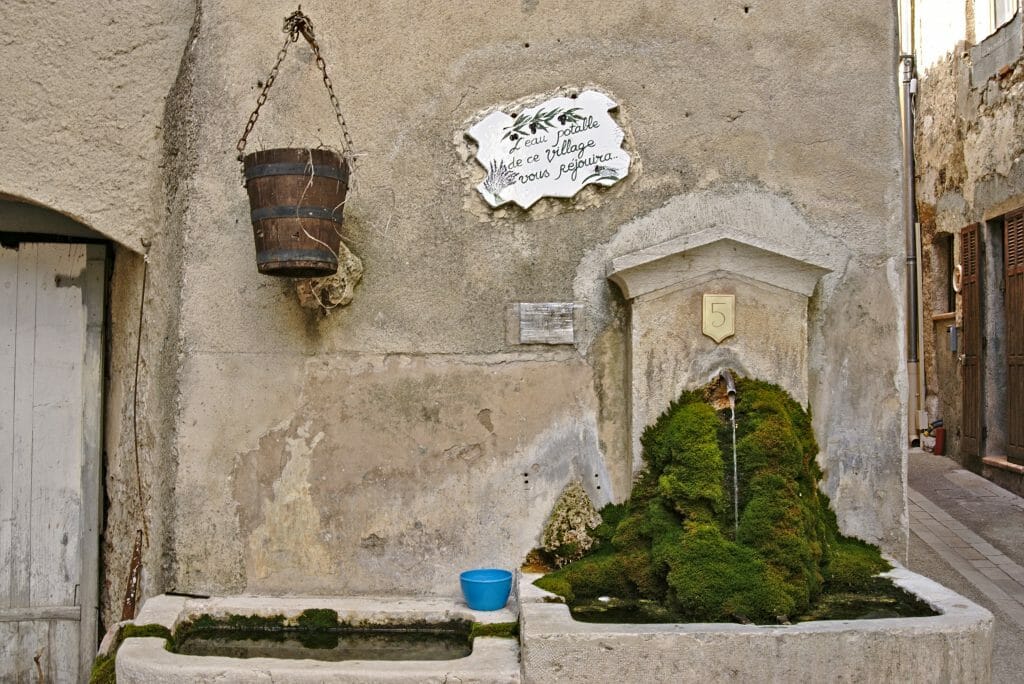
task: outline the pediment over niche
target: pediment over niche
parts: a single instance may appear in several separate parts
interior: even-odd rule
[[[716,275],[732,274],[743,279],[759,282],[810,297],[819,279],[831,271],[823,261],[811,261],[790,256],[728,238],[721,238],[704,241],[687,235],[611,259],[607,264],[606,276],[618,285],[626,298],[631,299],[653,292]]]

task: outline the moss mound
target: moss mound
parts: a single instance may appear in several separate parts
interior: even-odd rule
[[[739,378],[736,409],[739,498],[739,525],[734,522],[732,494],[732,433],[728,409],[716,413],[700,390],[683,393],[641,436],[646,467],[634,487],[632,498],[625,504],[601,510],[602,522],[593,532],[595,543],[591,553],[540,579],[536,584],[571,601],[606,596],[659,601],[680,621],[732,621],[777,622],[805,612],[827,586],[846,590],[868,585],[872,576],[889,567],[875,547],[841,536],[827,499],[817,487],[822,475],[815,459],[818,450],[808,413],[781,388],[761,381]]]

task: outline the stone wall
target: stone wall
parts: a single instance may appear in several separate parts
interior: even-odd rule
[[[933,225],[938,232],[956,232],[964,225],[995,216],[1019,205],[1023,192],[1021,155],[1024,150],[1024,138],[1016,125],[1024,107],[1024,64],[1018,61],[982,83],[971,85],[970,54],[960,48],[921,76],[917,97],[916,161],[917,195],[922,224]]]
[[[946,293],[950,278],[948,258],[959,264],[960,228],[980,221],[989,261],[1001,255],[998,224],[983,225],[1024,204],[1024,136],[1019,125],[1024,118],[1024,64],[1019,57],[1022,49],[1019,18],[970,49],[963,43],[921,75],[916,101],[915,151],[918,211],[921,225],[924,322],[922,326],[927,395],[926,404],[932,418],[942,417],[946,425],[947,453],[967,463],[960,450],[962,381],[960,367],[948,344],[947,327],[963,323],[960,296],[948,307]],[[1004,422],[997,397],[1004,380],[991,361],[986,369],[988,440],[984,453],[1002,453]],[[989,276],[986,294],[988,311],[985,334],[990,340],[985,352],[992,361],[1003,354],[998,284]],[[1007,64],[1005,54],[1007,46],[1013,47]],[[948,309],[956,315],[951,319],[942,315]]]
[[[276,3],[202,0],[197,8],[161,4],[167,43],[129,36],[148,51],[127,62],[133,73],[96,72],[104,85],[144,81],[132,96],[150,116],[147,141],[128,166],[97,166],[86,213],[74,178],[56,166],[34,171],[46,180],[26,184],[19,174],[35,154],[7,128],[0,143],[18,162],[0,172],[0,191],[55,207],[131,247],[150,239],[149,261],[121,252],[115,265],[108,431],[107,616],[119,600],[134,530],[146,519],[145,593],[455,593],[457,571],[473,565],[516,566],[539,538],[543,522],[566,483],[580,479],[597,503],[627,497],[632,476],[630,389],[633,377],[629,304],[606,274],[613,259],[668,241],[729,234],[776,254],[817,254],[829,267],[788,328],[807,331],[798,378],[813,412],[826,484],[843,528],[901,554],[907,537],[904,493],[903,242],[900,221],[895,22],[891,3],[668,3],[420,3],[307,4],[359,154],[356,185],[345,207],[345,241],[366,267],[352,303],[327,315],[298,306],[293,283],[258,275],[234,145],[282,40],[280,18],[292,9]],[[586,87],[612,96],[633,162],[628,178],[608,189],[588,188],[572,200],[542,200],[529,210],[489,208],[474,188],[483,176],[464,131],[494,108]],[[341,141],[308,47],[293,44],[250,141],[250,147],[338,145]],[[508,342],[507,311],[517,302],[575,302],[579,313],[573,345],[519,345]],[[136,474],[133,423],[136,325],[144,272],[148,282],[139,382],[140,463]],[[70,135],[56,144],[79,158],[128,139],[105,129],[96,138]],[[770,352],[771,316],[743,331],[743,355]],[[733,231],[722,212],[735,204],[755,218]],[[61,85],[48,72],[25,62],[44,92]],[[2,120],[32,119],[17,108]],[[70,110],[68,126],[86,128]],[[145,206],[125,213],[123,201]]]

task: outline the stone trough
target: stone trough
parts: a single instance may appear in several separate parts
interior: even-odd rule
[[[520,623],[523,681],[647,682],[700,683],[712,681],[749,682],[990,682],[993,618],[987,610],[922,576],[897,565],[886,576],[941,614],[933,617],[820,621],[781,626],[726,624],[599,624],[574,621],[566,605],[550,601],[558,598],[532,585],[539,575],[523,575],[520,586]]]
[[[476,682],[511,683],[521,681],[517,642],[511,638],[476,637],[471,655],[455,660],[421,661],[352,660],[337,662],[264,658],[238,658],[186,655],[168,652],[164,638],[127,638],[117,653],[117,680],[119,684],[160,684],[164,682],[216,682],[220,684],[260,682],[439,682]],[[464,620],[487,624],[516,622],[517,616],[512,608],[495,611],[474,611],[455,599],[338,598],[306,598],[230,597],[199,599],[159,595],[147,601],[134,622],[140,625],[159,624],[173,632],[178,625],[204,614],[217,618],[235,615],[270,617],[280,615],[293,618],[309,608],[335,610],[341,620],[367,622],[380,625],[415,622],[434,623]]]
[[[118,682],[363,682],[675,682],[735,681],[740,682],[842,681],[887,682],[927,681],[990,682],[993,618],[987,610],[932,581],[897,565],[887,576],[941,614],[933,617],[821,621],[782,626],[723,624],[597,624],[574,621],[566,605],[532,584],[539,575],[523,575],[510,605],[501,611],[473,611],[456,599],[298,598],[231,597],[203,599],[163,596],[148,600],[135,624],[159,624],[171,629],[198,615],[297,615],[309,608],[332,608],[344,619],[364,619],[381,624],[413,620],[436,622],[464,619],[486,624],[520,621],[520,644],[508,638],[477,637],[469,657],[445,661],[324,661],[189,656],[169,652],[160,638],[128,638],[116,657]]]

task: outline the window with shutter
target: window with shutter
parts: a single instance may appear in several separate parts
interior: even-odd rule
[[[1007,383],[1006,403],[1007,437],[1007,458],[1016,464],[1024,465],[1024,208],[1006,215],[1004,220],[1005,304]]]
[[[964,465],[973,470],[980,470],[982,410],[982,364],[981,353],[982,329],[980,285],[980,224],[972,224],[961,229],[962,307],[963,317],[962,376],[962,400],[961,453]]]

